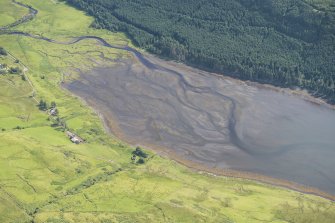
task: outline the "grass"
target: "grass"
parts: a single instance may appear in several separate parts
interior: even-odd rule
[[[100,120],[96,114],[76,97],[61,89],[60,84],[63,80],[70,80],[76,78],[79,72],[91,69],[96,66],[115,64],[115,59],[131,56],[123,52],[96,45],[94,41],[83,41],[73,45],[61,45],[24,37],[0,35],[0,44],[30,69],[27,73],[37,91],[36,99],[43,99],[48,102],[55,101],[59,110],[61,118],[65,119],[69,128],[85,139],[86,143],[78,145],[72,144],[63,132],[52,127],[46,112],[39,111],[31,95],[32,90],[28,82],[15,75],[0,76],[0,222],[51,222],[235,222],[332,222],[335,218],[335,208],[334,203],[321,198],[247,180],[215,176],[194,172],[172,161],[152,153],[144,165],[134,165],[130,159],[133,148],[106,134]],[[41,35],[59,40],[65,40],[82,35],[94,35],[102,37],[114,44],[130,44],[123,34],[88,28],[93,19],[63,3],[52,1],[23,0],[40,11],[33,21],[15,28],[23,31]],[[2,5],[8,5],[7,10],[0,13],[11,16],[18,8],[7,0],[0,0]],[[5,57],[0,59],[10,64],[12,59]],[[17,125],[23,129],[15,129]]]
[[[1,2],[0,0],[0,13],[1,17],[0,22],[0,27],[10,24],[21,18],[23,16],[28,13],[28,9],[18,6],[10,1],[6,1],[2,0]]]

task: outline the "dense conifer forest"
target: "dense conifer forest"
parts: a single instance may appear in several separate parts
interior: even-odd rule
[[[137,45],[154,54],[173,59],[207,70],[224,73],[239,78],[288,87],[299,87],[307,89],[315,95],[327,99],[330,103],[335,103],[335,2],[331,0],[192,0],[177,1],[173,0],[66,0],[71,4],[95,17],[93,27],[125,32],[133,41]]]

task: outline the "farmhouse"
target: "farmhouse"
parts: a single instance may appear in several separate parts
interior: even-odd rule
[[[80,144],[80,143],[84,142],[84,140],[75,134],[69,131],[66,131],[67,136],[69,137],[72,142],[76,144]]]
[[[49,115],[56,116],[58,113],[57,108],[51,108],[49,113],[51,114]]]
[[[76,136],[74,137],[72,137],[71,140],[73,143],[78,144],[84,141],[80,138]]]

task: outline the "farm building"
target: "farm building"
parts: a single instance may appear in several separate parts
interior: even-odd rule
[[[49,115],[55,116],[59,113],[58,112],[57,108],[51,108],[49,113],[51,114]]]
[[[72,142],[76,144],[80,144],[80,143],[84,142],[84,140],[75,134],[69,131],[66,131],[67,136],[69,137]]]

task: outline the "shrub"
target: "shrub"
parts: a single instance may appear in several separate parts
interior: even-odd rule
[[[51,103],[51,108],[55,108],[56,106],[56,104],[53,100]]]
[[[6,56],[7,55],[7,51],[2,47],[0,47],[0,55]]]
[[[133,154],[140,157],[145,158],[149,157],[148,156],[140,147],[136,147],[135,151],[132,152],[132,154]]]
[[[39,104],[38,105],[39,109],[43,111],[47,110],[47,104],[44,100],[40,100]]]
[[[22,73],[21,69],[18,67],[11,67],[9,71],[11,74],[18,74]]]
[[[139,164],[144,164],[145,162],[146,161],[142,158],[141,158],[136,162]]]

